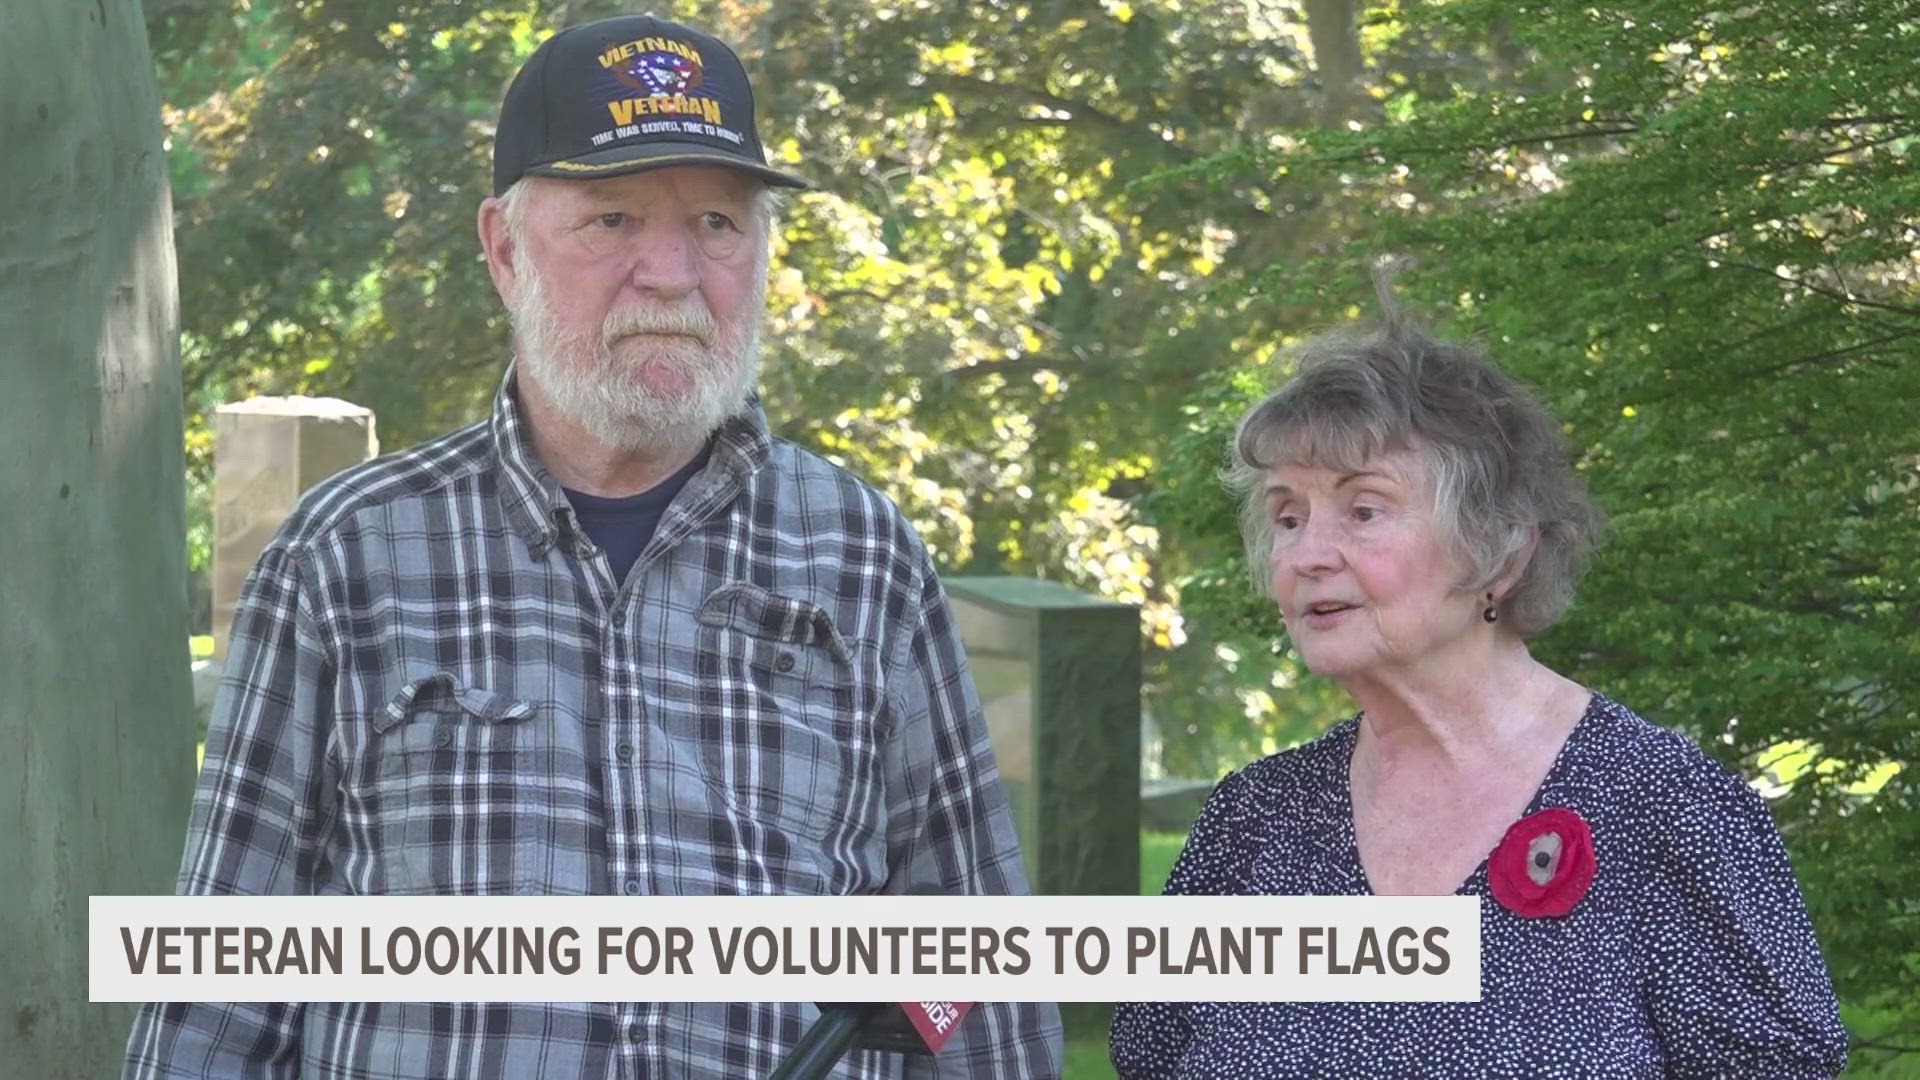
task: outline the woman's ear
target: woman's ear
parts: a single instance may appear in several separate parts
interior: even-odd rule
[[[1540,535],[1538,526],[1528,526],[1526,539],[1521,548],[1511,558],[1506,569],[1496,578],[1491,587],[1498,603],[1503,603],[1522,578],[1538,546]]]

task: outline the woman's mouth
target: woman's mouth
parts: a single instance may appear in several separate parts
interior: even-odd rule
[[[1303,625],[1309,629],[1316,630],[1330,629],[1340,624],[1349,613],[1357,609],[1357,605],[1340,601],[1324,600],[1306,605],[1301,611]]]

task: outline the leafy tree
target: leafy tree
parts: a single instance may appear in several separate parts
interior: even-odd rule
[[[1920,8],[1911,3],[1710,4],[1701,0],[1644,0],[1599,6],[1460,0],[1403,9],[1404,33],[1440,40],[1502,40],[1529,55],[1520,72],[1471,92],[1408,81],[1383,98],[1384,122],[1363,129],[1309,133],[1294,147],[1249,144],[1213,163],[1215,184],[1340,185],[1351,213],[1339,247],[1241,280],[1266,302],[1334,317],[1363,296],[1367,255],[1405,252],[1419,261],[1404,287],[1453,332],[1479,337],[1506,366],[1544,391],[1582,453],[1578,463],[1614,525],[1576,611],[1538,644],[1547,661],[1662,721],[1689,730],[1712,751],[1753,775],[1769,768],[1785,792],[1776,805],[1842,994],[1859,1003],[1913,1002],[1920,987],[1920,772],[1898,768],[1920,756],[1920,426],[1920,288],[1916,288],[1920,78],[1910,60],[1920,39]],[[1180,504],[1193,505],[1246,389],[1241,375],[1227,394],[1197,399],[1196,436],[1184,444]],[[1186,589],[1189,611],[1245,625],[1249,613],[1224,558]],[[1161,518],[1170,540],[1229,551],[1229,517]]]
[[[875,0],[662,6],[735,42],[754,74],[769,151],[820,184],[786,203],[770,293],[763,396],[777,429],[875,478],[908,510],[947,568],[1041,574],[1143,604],[1153,650],[1148,691],[1172,771],[1206,776],[1316,732],[1343,709],[1339,692],[1306,676],[1247,587],[1230,508],[1214,480],[1229,421],[1262,387],[1264,366],[1290,335],[1360,313],[1365,262],[1380,251],[1415,254],[1410,297],[1547,392],[1616,528],[1573,617],[1539,644],[1550,661],[1790,788],[1779,808],[1842,986],[1855,1001],[1911,992],[1917,973],[1882,958],[1912,952],[1916,778],[1882,766],[1914,759],[1914,571],[1913,292],[1913,0],[1828,0],[1724,8],[1696,0],[1626,0],[1593,8],[1520,0],[1310,0],[1297,8],[1245,0],[991,0],[962,6]],[[499,379],[507,332],[471,238],[499,95],[514,67],[555,27],[620,10],[607,0],[149,0],[172,142],[193,468],[207,474],[206,411],[247,392],[337,393],[377,409],[385,443],[399,446],[477,416]]]
[[[1252,265],[1304,243],[1316,219],[1246,185],[1197,219],[1185,194],[1137,183],[1164,169],[1186,167],[1276,123],[1312,123],[1334,111],[1307,82],[1306,26],[1249,4],[999,3],[963,9],[840,1],[680,11],[737,41],[761,88],[762,135],[772,151],[821,183],[788,203],[771,286],[764,397],[777,428],[877,479],[904,505],[948,567],[1037,573],[1145,604],[1149,637],[1166,651],[1186,637],[1168,581],[1185,563],[1133,509],[1203,372],[1257,347],[1259,310],[1216,311],[1201,286],[1225,265]],[[402,445],[474,417],[496,386],[507,332],[472,242],[472,211],[485,192],[491,124],[504,81],[548,30],[617,10],[611,3],[368,3],[363,0],[157,0],[148,10],[164,80],[178,200],[193,491],[204,496],[211,446],[205,417],[216,404],[255,393],[338,394],[375,408],[386,445]],[[1271,742],[1275,706],[1224,695],[1173,691],[1156,696],[1173,734],[1172,765],[1203,770]],[[1163,667],[1176,684],[1220,677],[1213,646],[1202,640]],[[1225,754],[1200,752],[1218,714],[1237,718]],[[1352,6],[1335,4],[1336,29],[1353,38]]]

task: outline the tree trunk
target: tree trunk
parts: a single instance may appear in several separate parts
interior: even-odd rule
[[[1359,41],[1356,0],[1304,0],[1316,73],[1322,93],[1322,113],[1320,120],[1323,126],[1338,127],[1350,120],[1363,118],[1371,104],[1362,85],[1363,63]]]
[[[41,1078],[117,1076],[132,1013],[130,1006],[88,1005],[88,896],[170,892],[183,838],[193,776],[193,726],[188,680],[182,396],[170,207],[157,92],[139,0],[9,0],[0,46],[0,193],[0,518],[0,865],[9,874],[0,907],[0,1074]]]

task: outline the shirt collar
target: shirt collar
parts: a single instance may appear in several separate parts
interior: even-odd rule
[[[572,508],[560,486],[533,450],[528,420],[518,396],[516,366],[510,363],[496,395],[489,424],[500,481],[500,498],[512,527],[525,539],[536,558],[562,543],[563,528],[571,530]],[[720,424],[707,463],[700,476],[714,475],[714,482],[744,491],[750,477],[770,459],[773,444],[766,417],[757,393],[749,397],[747,408]]]

